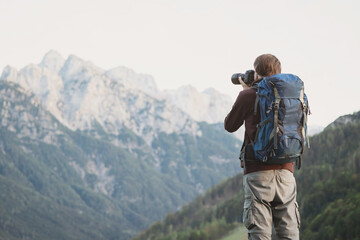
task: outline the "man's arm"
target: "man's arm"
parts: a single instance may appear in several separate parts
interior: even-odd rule
[[[249,92],[253,90],[247,89],[249,90],[244,90],[240,92],[234,104],[233,105],[231,110],[226,117],[224,121],[224,128],[229,132],[234,132],[240,128],[244,122],[245,119],[248,115],[251,108],[249,104],[250,104],[249,99],[251,92]]]

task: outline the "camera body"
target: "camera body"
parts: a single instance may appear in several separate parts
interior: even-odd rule
[[[236,73],[232,75],[231,80],[233,84],[238,85],[240,84],[240,78],[246,85],[251,86],[252,83],[254,82],[255,72],[254,70],[248,70],[244,73],[246,74],[240,73]]]

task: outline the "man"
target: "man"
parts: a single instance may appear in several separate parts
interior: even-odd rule
[[[243,178],[245,197],[243,218],[244,224],[248,228],[249,239],[271,239],[272,229],[274,227],[278,238],[283,239],[299,239],[300,217],[296,200],[296,183],[293,175],[294,167],[294,162],[279,164],[267,164],[257,161],[246,159],[240,163],[244,170],[244,178]],[[224,126],[227,131],[232,132],[237,130],[245,123],[245,127],[244,146],[255,140],[257,125],[260,121],[260,115],[258,110],[255,116],[254,109],[256,97],[256,88],[252,88],[241,82],[244,90],[240,92],[231,110],[225,119]],[[264,77],[268,77],[276,74],[281,73],[281,65],[279,60],[274,56],[270,54],[265,54],[257,57],[254,63],[255,75],[255,84],[259,83]]]

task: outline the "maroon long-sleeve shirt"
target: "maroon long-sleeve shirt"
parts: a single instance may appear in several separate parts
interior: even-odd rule
[[[225,129],[229,132],[234,132],[240,128],[245,122],[245,127],[244,144],[250,143],[250,137],[252,141],[255,139],[256,131],[257,130],[256,126],[260,121],[260,114],[258,110],[256,115],[254,115],[254,110],[256,95],[256,89],[249,88],[240,92],[231,110],[228,114],[225,119],[224,124]],[[281,169],[286,169],[292,172],[294,167],[294,162],[290,163],[280,164],[273,165],[265,164],[259,161],[245,161],[244,174],[259,171]]]

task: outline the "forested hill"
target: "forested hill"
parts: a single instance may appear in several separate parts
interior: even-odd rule
[[[329,126],[321,133],[310,138],[311,148],[305,150],[301,169],[295,171],[298,189],[298,198],[301,214],[301,239],[360,239],[360,229],[358,228],[360,215],[360,111],[351,115],[342,116]],[[243,202],[242,175],[240,174],[219,184],[194,201],[177,212],[169,214],[162,222],[158,222],[134,239],[220,239],[228,234],[235,228],[241,225]]]
[[[303,239],[360,239],[360,229],[358,228],[360,216],[360,111],[353,114],[340,117],[333,123],[328,126],[321,134],[315,136],[311,139],[311,148],[305,152],[302,169],[296,173],[298,185],[298,200],[301,207],[302,219],[302,227]]]

